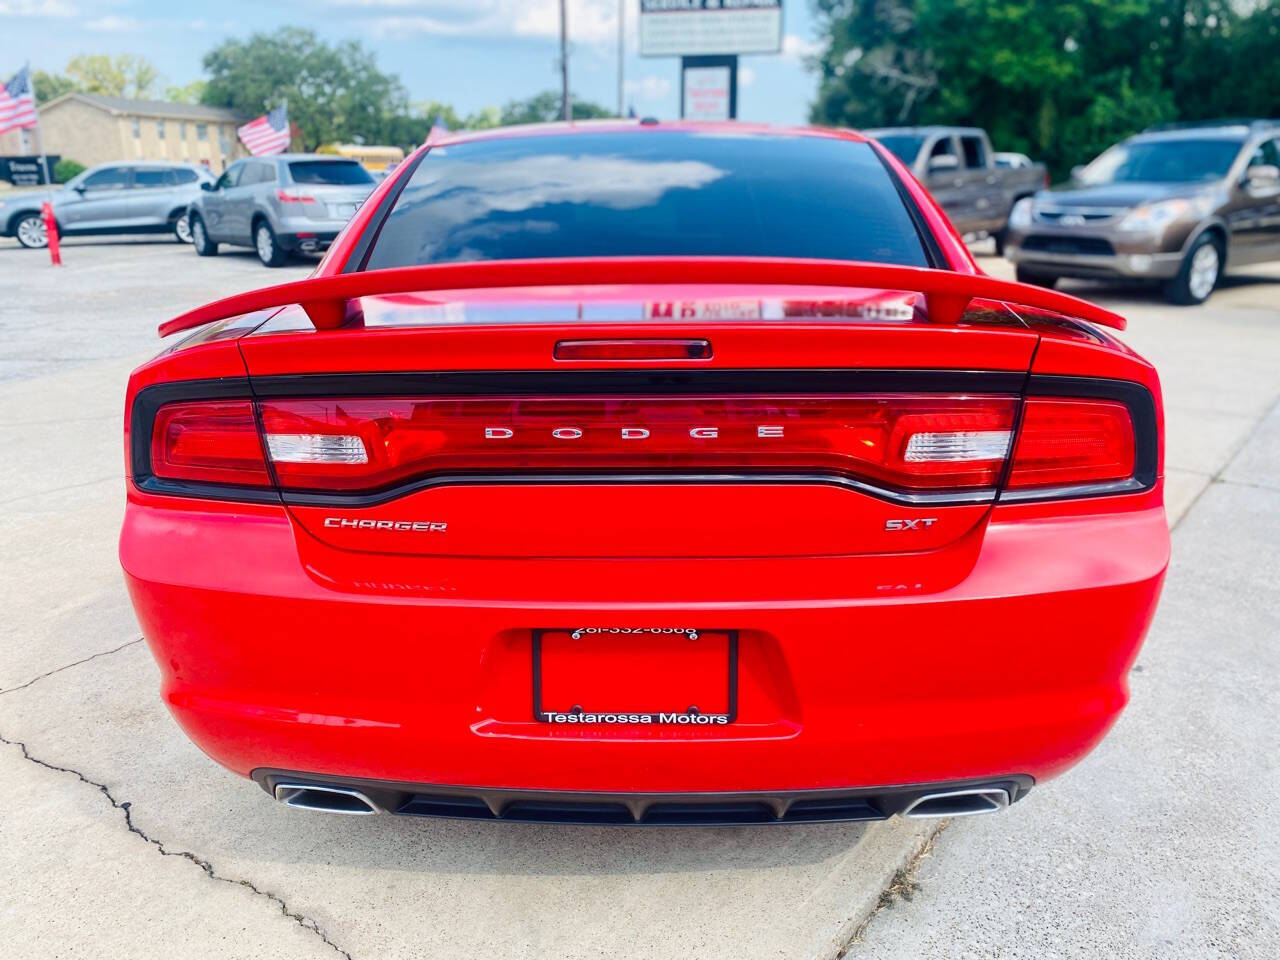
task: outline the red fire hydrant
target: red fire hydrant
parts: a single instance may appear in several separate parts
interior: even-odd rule
[[[51,203],[48,201],[44,201],[41,208],[41,214],[46,228],[48,248],[53,266],[61,265],[58,233],[56,221]]]

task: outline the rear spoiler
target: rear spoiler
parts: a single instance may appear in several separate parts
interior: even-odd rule
[[[956,324],[973,298],[980,298],[1047,310],[1123,331],[1127,322],[1122,317],[1081,299],[1045,288],[971,274],[934,269],[832,260],[765,258],[636,257],[485,261],[415,266],[314,277],[227,297],[181,315],[158,326],[161,337],[246,313],[297,304],[303,309],[317,330],[333,330],[356,322],[362,315],[359,297],[424,291],[574,285],[677,284],[772,284],[889,289],[923,293],[931,321]]]

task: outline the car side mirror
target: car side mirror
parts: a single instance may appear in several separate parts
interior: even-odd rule
[[[202,181],[200,186],[203,191],[207,191],[211,192],[216,189],[216,184],[208,181]]]
[[[71,188],[76,192],[81,195],[82,195],[86,192],[86,188],[84,184],[76,184]]]
[[[1085,165],[1076,165],[1071,168],[1070,175],[1071,181],[1077,183],[1082,181],[1083,174],[1086,168]]]
[[[1280,185],[1280,167],[1268,164],[1251,166],[1245,171],[1244,183],[1248,186],[1275,186]]]
[[[931,175],[935,174],[955,172],[959,167],[959,159],[953,155],[942,155],[931,158],[928,165],[928,171]]]

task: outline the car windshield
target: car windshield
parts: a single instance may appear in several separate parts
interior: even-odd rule
[[[1079,175],[1079,181],[1086,185],[1139,182],[1169,183],[1207,181],[1224,177],[1241,149],[1242,141],[1227,139],[1176,139],[1133,142],[1112,147],[1089,164]]]
[[[924,137],[902,134],[875,136],[876,140],[905,164],[909,166],[914,163],[924,142]]]
[[[292,181],[297,184],[320,185],[370,185],[374,183],[372,176],[358,163],[351,161],[292,161],[288,165]]]
[[[763,256],[824,258],[924,266],[928,263],[918,232],[884,165],[868,144],[827,137],[638,130],[633,132],[589,133],[487,139],[435,147],[422,159],[378,234],[365,266],[370,269],[455,261],[602,256]]]

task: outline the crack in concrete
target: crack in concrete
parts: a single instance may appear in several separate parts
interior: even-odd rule
[[[123,476],[119,474],[108,476],[82,482],[59,487],[52,487],[20,495],[0,502],[0,506],[5,506],[31,499],[102,484],[110,481],[123,482]]]
[[[1226,460],[1219,469],[1209,474],[1209,480],[1188,504],[1176,523],[1171,528],[1171,532],[1178,528],[1210,488],[1216,485],[1234,483],[1224,479],[1224,475],[1248,445],[1262,426],[1280,406],[1280,395],[1277,395],[1260,416],[1256,417],[1250,429],[1231,451]],[[1248,484],[1238,484],[1244,486],[1252,486]]]
[[[1222,478],[1210,478],[1210,485],[1223,485],[1240,487],[1271,492],[1280,492],[1280,486],[1258,483],[1253,483]]]
[[[10,740],[0,733],[0,743],[18,747],[26,760],[49,770],[74,776],[85,784],[99,790],[112,807],[122,812],[126,828],[141,839],[152,846],[163,856],[183,858],[198,866],[211,880],[245,888],[257,896],[267,899],[278,907],[282,915],[318,937],[339,955],[347,960],[353,960],[351,954],[331,940],[316,921],[290,909],[286,901],[278,895],[268,890],[263,890],[248,880],[225,877],[218,874],[211,862],[189,851],[167,849],[163,842],[148,835],[133,822],[130,801],[118,801],[106,785],[90,779],[77,770],[52,764],[32,755],[24,741]]]
[[[844,960],[851,949],[862,943],[869,928],[881,911],[892,906],[900,900],[910,901],[921,887],[915,876],[925,858],[929,856],[938,837],[951,823],[951,819],[944,819],[923,841],[903,867],[895,871],[870,912],[855,929],[844,945],[835,955],[835,960]]]
[[[120,419],[120,414],[115,413],[91,417],[74,417],[46,420],[28,420],[24,419],[6,420],[0,420],[0,428],[13,427],[21,427],[25,428],[37,426],[54,425],[62,426],[73,423],[92,423],[108,421],[114,421]]]
[[[65,665],[52,669],[16,686],[0,690],[0,696],[26,689],[41,680],[66,670],[83,664],[99,658],[108,656],[142,642],[143,638],[139,636],[115,648],[97,653]]]

